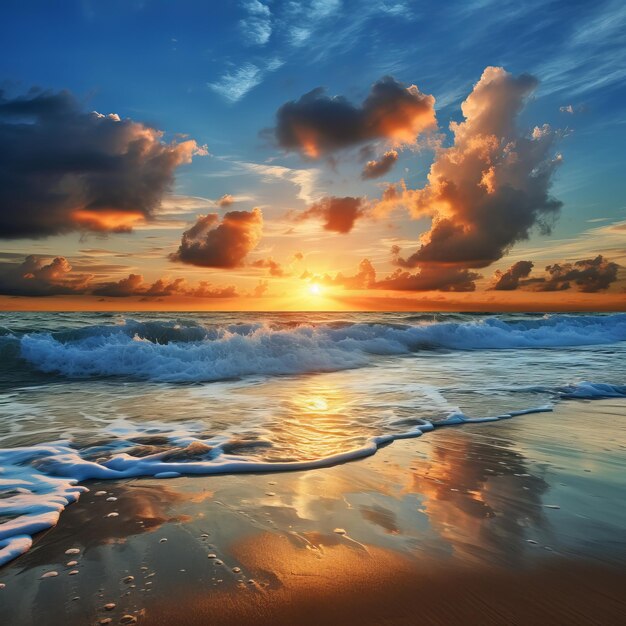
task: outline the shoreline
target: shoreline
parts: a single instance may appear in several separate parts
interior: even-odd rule
[[[513,420],[438,430],[435,435],[398,441],[371,457],[324,469],[284,473],[182,477],[169,480],[139,479],[87,483],[90,491],[63,513],[58,526],[37,536],[32,550],[0,570],[0,622],[27,624],[86,624],[108,619],[117,624],[126,614],[143,624],[241,624],[346,623],[350,618],[366,624],[408,624],[418,616],[425,623],[466,623],[479,613],[481,623],[599,623],[618,623],[626,608],[620,593],[624,586],[626,512],[621,510],[618,494],[623,493],[626,426],[618,421],[626,412],[625,400],[572,401],[558,405],[553,413],[530,415]],[[41,579],[50,570],[59,575]]]

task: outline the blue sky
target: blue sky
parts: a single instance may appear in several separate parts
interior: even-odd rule
[[[118,0],[44,1],[3,1],[0,31],[0,79],[6,94],[24,93],[32,86],[53,90],[69,89],[88,110],[117,114],[164,130],[166,139],[183,134],[208,147],[209,154],[177,170],[175,194],[213,199],[227,193],[240,197],[240,209],[261,205],[267,220],[301,208],[323,195],[380,197],[382,180],[364,181],[358,176],[360,164],[340,153],[333,162],[308,160],[278,148],[267,129],[274,127],[278,108],[319,86],[359,104],[375,81],[386,75],[435,97],[438,126],[444,146],[450,143],[449,122],[462,120],[460,107],[487,66],[501,66],[514,75],[530,73],[540,81],[518,122],[529,129],[546,123],[561,132],[558,149],[564,160],[553,180],[551,193],[564,203],[550,239],[538,234],[517,244],[512,258],[528,249],[550,258],[550,245],[567,246],[573,237],[588,242],[589,231],[626,219],[626,189],[623,148],[626,137],[626,4],[618,1],[534,1],[412,2],[397,0],[312,0],[304,3],[275,0],[212,1]],[[423,186],[434,154],[429,146],[402,151],[395,169],[384,181],[395,182],[402,178],[412,187]],[[62,234],[37,244],[45,254],[75,254],[82,247],[77,235]],[[416,240],[428,221],[411,219],[406,228]],[[6,250],[29,252],[32,246],[22,240],[6,242]],[[126,236],[123,245],[143,246],[140,233]],[[180,239],[179,225],[158,235]],[[356,264],[342,256],[340,270]],[[293,180],[309,180],[306,191]]]

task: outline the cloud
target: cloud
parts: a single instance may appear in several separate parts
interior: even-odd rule
[[[49,262],[35,255],[30,255],[21,263],[0,263],[0,294],[18,296],[41,296],[64,295],[82,293],[93,277],[93,274],[72,274],[72,267],[66,257],[57,257]]]
[[[424,266],[415,274],[399,268],[384,279],[376,283],[373,288],[404,291],[430,291],[434,290],[448,292],[466,292],[475,290],[476,286],[474,281],[481,277],[478,273],[470,271],[464,268]]]
[[[217,214],[209,214],[205,216],[200,216],[195,224],[183,233],[181,243],[177,252],[169,256],[171,260],[203,267],[213,267],[231,269],[242,265],[246,255],[256,247],[262,235],[263,221],[261,209],[256,208],[251,211],[232,211],[225,214],[221,221]]]
[[[368,161],[364,167],[361,174],[361,178],[365,180],[370,179],[377,178],[384,175],[390,171],[398,160],[398,152],[394,150],[391,150],[384,153],[380,159]]]
[[[223,298],[236,297],[239,295],[234,286],[215,286],[206,281],[201,281],[195,285],[191,285],[183,278],[179,278],[172,280],[160,278],[147,288],[144,293],[145,297],[184,296],[203,298]]]
[[[618,278],[619,264],[610,261],[601,255],[597,255],[595,258],[585,259],[573,262],[566,262],[556,263],[546,266],[544,276],[530,276],[533,265],[531,261],[519,261],[510,268],[504,272],[495,272],[493,279],[493,290],[505,290],[526,289],[543,292],[560,291],[568,290],[575,285],[580,292],[591,293],[607,290]]]
[[[371,140],[385,140],[395,146],[413,144],[421,133],[436,126],[433,96],[422,94],[414,84],[408,87],[387,75],[373,85],[369,94],[360,106],[355,106],[342,96],[328,97],[321,86],[306,94],[296,101],[287,102],[278,109],[276,116],[277,122],[274,132],[278,145],[289,151],[296,151],[307,157],[315,159],[341,149],[352,147]]]
[[[282,166],[240,162],[240,165],[245,169],[260,176],[265,181],[271,182],[275,180],[285,180],[295,185],[298,189],[297,197],[305,202],[309,203],[319,198],[320,194],[316,189],[316,187],[321,171],[315,168],[307,169],[293,169]]]
[[[399,268],[391,274],[379,281],[376,280],[376,270],[368,259],[363,259],[359,265],[357,273],[351,276],[346,276],[339,272],[333,277],[327,274],[320,276],[315,276],[305,272],[302,278],[330,286],[341,286],[346,289],[359,290],[370,289],[408,291],[430,291],[463,292],[474,291],[476,287],[474,281],[481,276],[468,270],[450,267],[445,268],[427,267],[414,274]]]
[[[527,239],[535,226],[547,234],[562,204],[549,194],[553,175],[561,161],[560,155],[554,156],[553,149],[557,134],[546,125],[536,128],[528,136],[517,130],[517,118],[538,82],[534,77],[527,75],[513,76],[501,68],[488,67],[462,106],[464,121],[450,124],[455,139],[453,146],[439,149],[429,172],[427,185],[420,190],[397,189],[384,200],[390,206],[406,204],[415,217],[432,216],[431,230],[423,236],[420,248],[407,258],[397,256],[398,265],[408,268],[429,264],[454,265],[469,268],[484,267],[504,256],[516,242]]]
[[[496,271],[493,278],[493,284],[492,289],[497,290],[509,291],[517,289],[520,284],[520,279],[524,279],[528,277],[533,267],[533,263],[530,261],[526,261],[522,260],[517,262],[504,272]]]
[[[252,293],[253,297],[262,297],[267,291],[269,287],[269,284],[267,280],[260,280],[254,289]]]
[[[131,274],[127,277],[115,282],[103,283],[92,289],[91,293],[98,296],[113,297],[124,297],[141,296],[145,299],[173,296],[207,298],[224,298],[235,297],[239,295],[234,286],[215,286],[203,280],[194,285],[189,284],[185,278],[178,278],[174,279],[160,278],[150,285],[146,284],[142,275]]]
[[[298,215],[297,219],[302,220],[312,218],[320,218],[324,221],[323,228],[329,231],[346,234],[352,230],[357,219],[362,218],[365,214],[364,198],[356,197],[331,197],[324,198],[311,206],[306,210]]]
[[[261,259],[254,261],[251,265],[252,267],[261,268],[266,268],[269,270],[269,274],[274,277],[281,277],[285,275],[285,271],[281,264],[271,258]]]
[[[257,0],[247,0],[241,4],[248,14],[246,18],[240,20],[239,24],[246,40],[249,44],[256,45],[263,45],[268,42],[272,33],[271,16],[270,8]]]
[[[92,290],[94,295],[110,297],[126,297],[136,295],[139,293],[143,293],[143,288],[144,280],[142,275],[136,274],[130,274],[129,276],[118,281],[102,284]]]
[[[32,89],[25,95],[9,99],[0,89],[0,238],[39,238],[75,230],[111,232],[130,231],[133,226],[151,217],[160,204],[162,196],[171,186],[176,168],[191,161],[193,155],[206,153],[192,140],[164,143],[162,132],[151,127],[116,115],[82,111],[76,99],[67,91],[55,93]]]
[[[573,263],[566,263],[549,265],[545,268],[549,277],[537,283],[536,290],[541,291],[557,291],[569,289],[573,282],[578,288],[578,292],[593,293],[608,289],[612,283],[617,280],[619,265],[606,259],[601,254],[594,258],[577,261]]]
[[[235,203],[235,197],[229,194],[224,194],[217,200],[216,204],[221,208],[230,206]]]
[[[249,62],[246,62],[231,72],[227,72],[220,77],[218,81],[208,83],[208,87],[215,92],[231,103],[236,103],[244,97],[255,87],[262,83],[268,73],[274,72],[281,67],[284,63],[281,59],[274,58],[267,60],[263,67]]]
[[[51,260],[31,254],[22,262],[10,262],[0,263],[0,295],[36,297],[70,295],[90,295],[108,297],[125,297],[140,296],[147,297],[182,296],[204,298],[216,298],[235,297],[239,295],[234,286],[217,286],[204,281],[190,285],[185,278],[170,279],[160,278],[151,284],[146,284],[142,275],[132,273],[118,281],[96,282],[94,274],[76,273],[66,257],[56,257]],[[98,269],[107,270],[118,269],[118,266],[107,266]]]
[[[262,82],[262,73],[261,69],[252,63],[247,62],[232,72],[228,72],[221,77],[219,81],[208,84],[209,88],[220,95],[231,103],[235,103],[241,99],[252,89]]]

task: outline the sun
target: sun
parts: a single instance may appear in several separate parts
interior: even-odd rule
[[[321,286],[316,283],[314,283],[309,286],[309,291],[311,295],[319,296],[322,292]]]

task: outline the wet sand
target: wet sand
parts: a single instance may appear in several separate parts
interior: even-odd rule
[[[442,429],[414,440],[399,441],[367,459],[327,469],[283,474],[224,476],[90,483],[90,492],[64,512],[57,527],[40,535],[29,553],[0,570],[0,624],[60,625],[109,623],[172,624],[626,624],[626,506],[622,503],[626,479],[626,400],[563,402],[554,413],[528,415],[503,422]],[[59,575],[40,578],[51,571]]]

